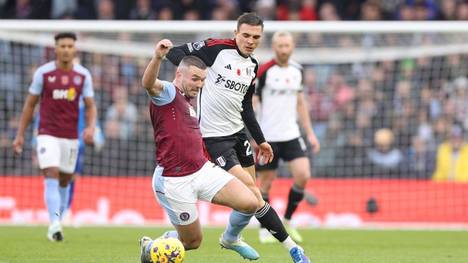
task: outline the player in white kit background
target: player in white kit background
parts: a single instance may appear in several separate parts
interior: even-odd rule
[[[40,117],[36,148],[40,171],[44,178],[44,199],[49,214],[50,224],[47,234],[48,239],[52,241],[63,241],[63,231],[60,222],[64,211],[68,205],[69,195],[69,183],[74,171],[77,161],[79,144],[78,139],[79,99],[82,95],[85,104],[86,120],[86,127],[83,131],[83,139],[86,144],[93,144],[93,140],[97,113],[94,98],[94,94],[90,72],[79,64],[73,62],[76,54],[76,37],[74,33],[65,32],[55,35],[55,50],[56,60],[43,65],[36,70],[23,109],[17,134],[13,144],[13,149],[16,155],[21,154],[24,142],[24,134],[33,117],[35,105],[40,101],[40,108],[39,113]]]
[[[288,196],[288,202],[284,218],[288,232],[296,242],[302,242],[302,238],[296,229],[291,226],[289,222],[300,201],[304,198],[304,189],[308,180],[311,176],[309,160],[307,156],[307,148],[300,131],[297,121],[299,120],[315,155],[320,151],[320,144],[313,130],[308,111],[308,107],[303,93],[302,78],[302,66],[290,59],[294,49],[294,41],[292,35],[284,30],[274,34],[272,40],[272,47],[276,57],[259,67],[258,80],[254,103],[261,128],[264,132],[265,138],[272,146],[274,153],[274,158],[271,163],[263,164],[257,164],[257,170],[259,175],[260,187],[264,201],[269,201],[268,195],[272,182],[276,178],[279,159],[288,162],[294,181]],[[261,228],[259,237],[262,243],[274,242],[266,228]]]

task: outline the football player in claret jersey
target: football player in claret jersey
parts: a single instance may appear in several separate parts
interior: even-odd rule
[[[177,69],[175,78],[173,82],[162,81],[157,78],[162,60],[172,46],[171,41],[164,39],[157,43],[154,54],[145,71],[142,80],[142,85],[146,90],[151,99],[149,109],[153,127],[156,150],[156,166],[153,176],[153,190],[160,204],[164,208],[176,230],[166,232],[163,237],[174,237],[179,239],[187,250],[199,248],[202,238],[201,228],[196,205],[197,200],[203,200],[235,209],[244,213],[254,213],[257,207],[257,200],[254,194],[239,180],[213,163],[209,161],[205,153],[196,113],[189,101],[196,96],[203,86],[206,76],[206,64],[200,59],[193,56],[188,56],[182,59]],[[141,247],[141,263],[151,263],[150,255],[151,239],[144,236],[140,241]]]
[[[45,177],[44,186],[44,197],[49,215],[50,223],[47,234],[48,239],[52,241],[63,241],[63,233],[60,221],[61,215],[68,205],[69,192],[68,187],[77,161],[78,145],[78,127],[79,99],[82,94],[86,109],[86,127],[83,131],[83,139],[85,143],[92,144],[96,120],[96,109],[91,76],[88,70],[82,66],[73,62],[76,52],[75,44],[76,38],[75,33],[58,33],[55,37],[55,49],[56,59],[39,67],[35,72],[23,109],[18,130],[13,145],[14,154],[20,154],[23,148],[25,131],[31,121],[36,104],[40,101],[40,120],[37,139],[37,156],[41,173]]]
[[[185,44],[172,48],[166,57],[177,66],[185,55],[192,55],[201,58],[208,67],[205,84],[198,97],[198,112],[201,132],[206,146],[212,160],[224,169],[238,178],[254,192],[258,201],[258,208],[254,216],[284,245],[295,262],[309,262],[302,249],[289,236],[275,210],[263,200],[259,189],[255,184],[255,171],[253,151],[246,134],[246,127],[258,146],[258,153],[259,159],[269,163],[273,157],[271,146],[265,139],[262,131],[255,117],[252,104],[252,98],[255,88],[255,81],[258,65],[252,54],[259,44],[263,33],[263,20],[254,13],[245,13],[238,18],[234,39],[211,39]],[[246,214],[234,210],[231,214],[226,230],[220,238],[221,246],[236,251],[243,257],[253,260],[260,258],[258,253],[245,243],[240,244],[240,232],[247,225],[254,214]]]
[[[302,66],[290,59],[294,46],[293,36],[288,32],[280,31],[274,34],[272,40],[272,47],[275,53],[275,58],[260,66],[258,76],[258,83],[254,100],[255,108],[259,108],[258,117],[260,125],[265,135],[266,140],[271,144],[274,152],[274,158],[272,162],[267,164],[257,164],[257,170],[259,174],[260,188],[265,201],[269,201],[268,195],[272,182],[276,175],[279,159],[288,162],[294,181],[289,193],[287,206],[284,219],[288,232],[295,241],[301,242],[302,238],[296,229],[291,226],[289,222],[300,201],[304,198],[304,189],[310,176],[310,166],[308,158],[306,145],[301,136],[297,120],[300,122],[312,147],[315,155],[320,151],[320,144],[313,131],[306,102],[303,94],[302,79]],[[260,228],[260,241],[264,243],[275,242],[265,228]],[[260,107],[257,107],[256,103],[260,103]]]

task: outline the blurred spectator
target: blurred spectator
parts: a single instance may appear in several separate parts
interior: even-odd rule
[[[110,20],[115,18],[114,8],[114,4],[113,1],[109,0],[97,0],[97,19],[102,20]]]
[[[449,135],[449,140],[439,146],[437,150],[437,154],[436,169],[433,175],[433,179],[436,181],[445,181],[468,182],[468,146],[464,140],[464,136],[462,127],[458,125],[454,125],[451,129]]]
[[[258,14],[266,20],[273,20],[276,18],[275,11],[275,10],[281,8],[278,6],[277,8],[275,5],[275,0],[258,0],[255,5],[255,9]]]
[[[202,12],[204,11],[211,12],[211,10],[207,10],[204,1],[198,0],[174,0],[170,2],[170,6],[172,10],[173,15],[175,20],[186,20],[201,19],[202,17]]]
[[[32,10],[31,4],[29,0],[17,0],[16,3],[16,5],[14,17],[21,19],[29,19],[31,18]]]
[[[442,0],[444,1],[440,1],[440,9],[438,14],[436,17],[436,19],[441,20],[456,20],[457,2],[457,0]]]
[[[279,1],[276,16],[277,20],[317,20],[316,4],[316,0],[295,0],[293,1]]]
[[[464,21],[468,20],[468,2],[466,1],[459,3],[457,7],[456,18],[458,20],[464,20]]]
[[[326,2],[322,4],[319,9],[319,19],[321,20],[328,21],[332,21],[341,20],[334,5],[333,4],[329,2]]]
[[[76,13],[75,15],[77,19],[96,19],[97,15],[96,9],[95,6],[95,0],[78,0],[78,4]]]
[[[51,17],[53,19],[57,19],[67,17],[73,17],[77,10],[77,0],[52,0]]]
[[[412,142],[411,146],[408,151],[404,161],[404,167],[403,171],[410,177],[420,179],[428,179],[431,177],[435,167],[435,153],[430,147],[428,140],[422,138],[418,136],[412,137]]]
[[[370,0],[366,0],[361,6],[361,11],[360,20],[369,21],[382,20],[382,12],[379,5],[378,1]]]
[[[302,20],[317,20],[316,5],[316,0],[302,0],[301,3],[302,1],[301,7],[299,11],[299,19]]]
[[[136,2],[136,6],[130,11],[129,18],[135,20],[155,20],[156,18],[156,14],[154,10],[152,9],[150,0],[137,0]]]
[[[211,13],[211,20],[235,20],[235,16],[238,12],[237,10],[237,6],[233,1],[229,0],[217,0],[213,5],[213,10]]]
[[[337,151],[336,161],[334,167],[336,167],[336,175],[340,177],[363,177],[372,175],[372,170],[366,155],[366,146],[364,142],[363,136],[361,132],[357,130],[352,130],[346,134],[344,145],[340,148]]]
[[[468,79],[465,77],[459,77],[453,81],[453,90],[451,96],[454,106],[454,113],[455,121],[462,124],[466,130],[468,127]]]
[[[408,4],[402,4],[397,11],[397,19],[400,20],[406,21],[415,20],[415,14],[414,7]]]
[[[136,124],[138,120],[138,114],[137,107],[132,103],[128,101],[128,93],[126,88],[122,87],[118,87],[113,90],[113,103],[107,111],[105,125],[106,137],[115,139],[116,138],[124,140],[134,139],[135,133]]]
[[[342,132],[343,128],[342,124],[336,115],[331,117],[326,127],[326,131],[324,135],[320,139],[320,144],[322,145],[320,153],[316,156],[314,156],[314,162],[312,166],[314,175],[323,176],[345,176],[345,174],[340,173],[341,171],[339,165],[342,164],[338,156],[340,153],[341,149],[345,143],[345,134]],[[314,123],[314,132],[316,132],[315,121]]]
[[[403,161],[403,156],[400,150],[394,147],[394,133],[389,129],[386,128],[377,130],[374,136],[374,140],[375,148],[372,148],[367,151],[367,156],[372,166],[372,174],[375,176],[387,176],[396,175],[401,170],[401,166]]]
[[[159,10],[158,15],[159,20],[170,20],[174,19],[174,15],[172,9],[171,9],[168,7],[164,7]]]

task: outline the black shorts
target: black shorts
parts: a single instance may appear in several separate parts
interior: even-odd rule
[[[262,165],[257,163],[256,168],[258,171],[267,170],[274,170],[278,168],[279,159],[281,159],[288,162],[297,158],[303,157],[307,157],[307,147],[302,137],[300,137],[289,141],[281,142],[269,142],[273,150],[274,155],[274,159],[270,163]]]
[[[210,154],[211,160],[222,168],[227,171],[234,166],[239,164],[243,167],[248,167],[254,165],[254,159],[253,150],[244,129],[232,135],[219,137],[215,137],[203,138],[206,147],[209,154]]]

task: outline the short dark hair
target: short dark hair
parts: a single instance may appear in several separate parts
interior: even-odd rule
[[[74,40],[75,42],[77,39],[77,37],[75,33],[71,32],[59,32],[61,33],[57,33],[54,37],[55,41],[56,42],[61,39],[66,38],[70,38]]]
[[[190,56],[185,56],[181,61],[179,65],[180,66],[185,67],[194,66],[203,70],[205,70],[207,67],[204,61],[199,58],[195,56],[189,55]]]
[[[263,30],[264,25],[263,24],[263,18],[253,12],[249,12],[251,13],[245,13],[238,17],[237,22],[237,30],[239,30],[240,26],[243,24],[247,24],[253,26],[261,26]]]

